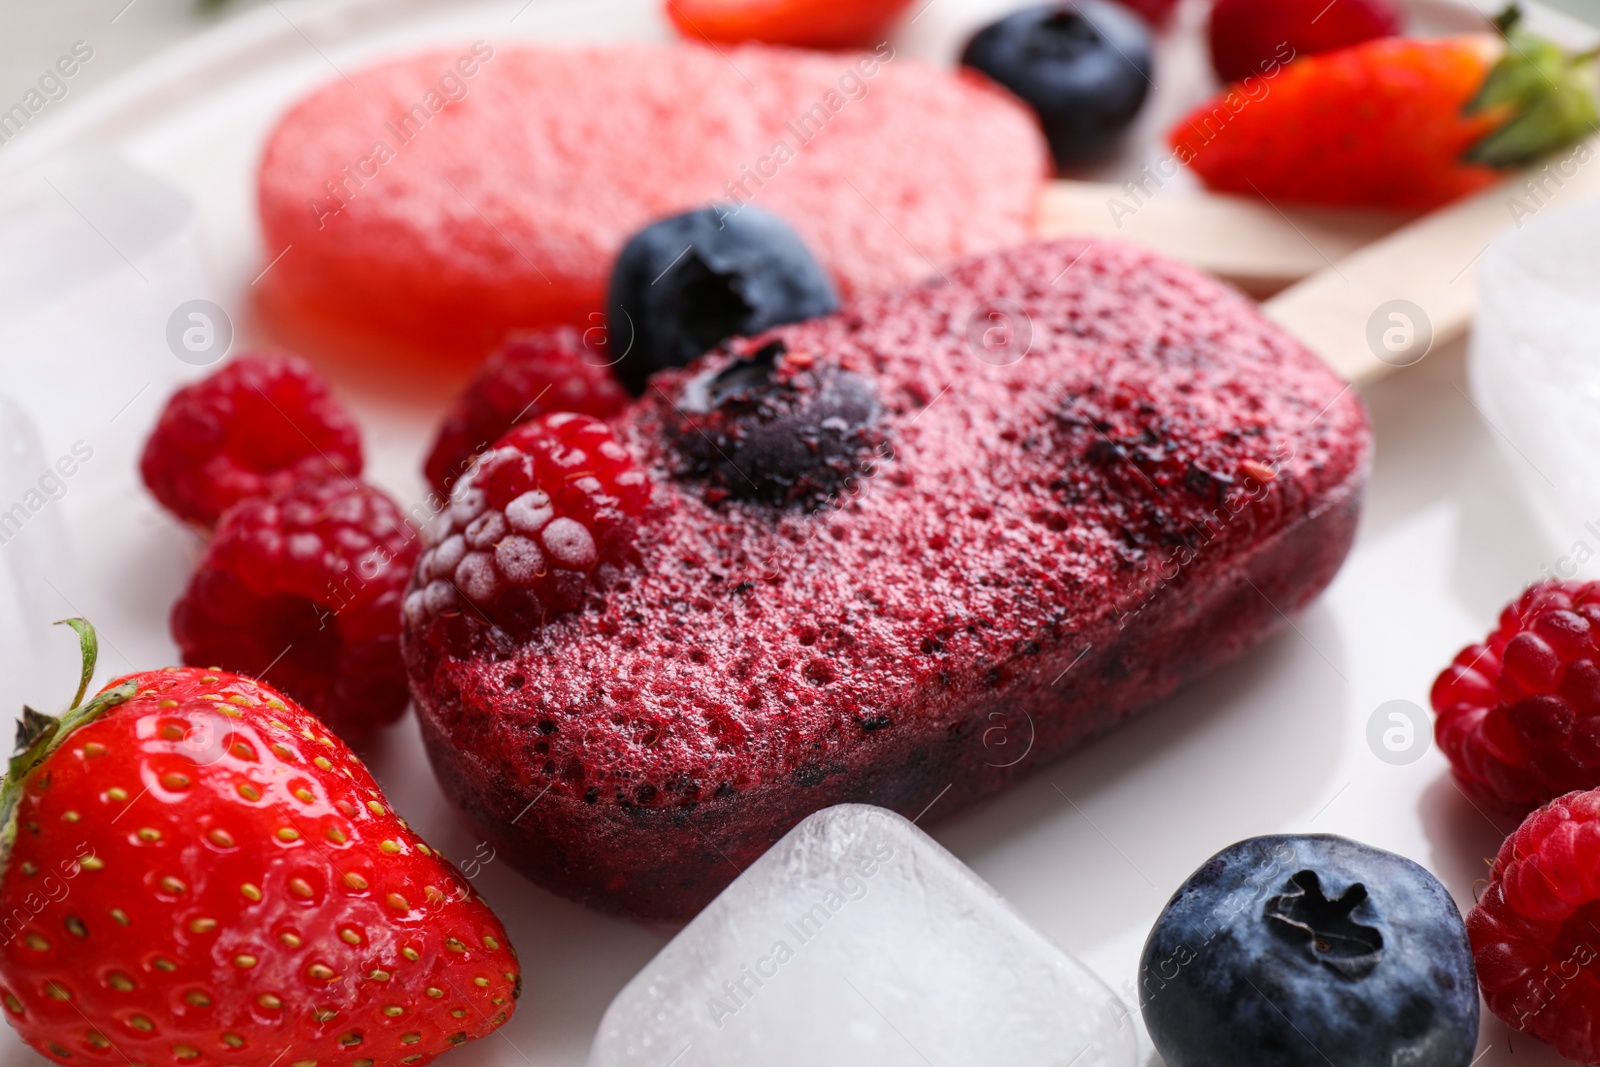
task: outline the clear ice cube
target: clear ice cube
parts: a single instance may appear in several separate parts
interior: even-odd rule
[[[1577,537],[1589,538],[1585,524],[1600,526],[1600,300],[1600,201],[1593,199],[1541,212],[1495,241],[1484,255],[1478,276],[1479,307],[1468,349],[1473,397],[1506,453],[1564,546]]]
[[[88,148],[52,157],[0,184],[0,353],[0,389],[23,407],[40,427],[46,456],[53,462],[78,447],[102,456],[75,476],[74,487],[127,483],[131,472],[110,457],[134,456],[167,395],[180,383],[203,373],[203,368],[178,358],[168,340],[170,318],[188,301],[214,298],[199,249],[197,214],[191,199],[175,187],[132,166],[108,149]]]
[[[882,808],[845,804],[813,814],[783,838],[674,938],[610,1005],[590,1054],[589,1067],[817,1067],[958,1067],[1132,1067],[1136,1051],[1133,1020],[1107,985],[1032,929],[993,889],[909,821]]]
[[[24,702],[52,714],[60,710],[63,682],[76,677],[76,637],[51,633],[51,622],[70,612],[55,583],[63,583],[72,569],[55,492],[65,484],[47,462],[36,427],[19,405],[0,394],[0,677],[5,677],[10,706],[0,710],[0,716],[15,716]]]

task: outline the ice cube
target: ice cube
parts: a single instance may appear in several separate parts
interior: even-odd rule
[[[59,590],[72,571],[58,501],[66,483],[46,459],[35,425],[15,402],[0,394],[0,677],[5,677],[9,706],[0,710],[0,716],[15,716],[25,702],[53,714],[71,690],[63,691],[63,683],[76,677],[76,639],[71,635],[52,635],[49,624],[71,611]]]
[[[693,920],[611,1003],[590,1054],[590,1067],[817,1067],[948,1067],[1004,1064],[1008,1067],[1131,1067],[1135,1058],[1135,1036],[1129,1012],[1105,984],[1033,930],[994,890],[910,822],[886,809],[844,804],[816,813],[794,828]]]
[[[1579,537],[1589,539],[1585,524],[1600,526],[1600,302],[1600,200],[1545,210],[1495,241],[1484,255],[1478,278],[1480,303],[1468,352],[1473,396],[1514,469],[1519,471],[1563,547]]]
[[[135,454],[167,395],[179,384],[204,372],[196,357],[181,358],[169,340],[173,317],[187,304],[215,297],[199,252],[197,214],[191,200],[174,186],[134,167],[108,149],[88,148],[53,157],[0,183],[0,352],[0,389],[20,404],[39,425],[48,459],[93,451],[102,457],[73,478],[76,493],[89,484],[114,486],[131,480],[124,459]],[[231,322],[216,326],[231,337]]]

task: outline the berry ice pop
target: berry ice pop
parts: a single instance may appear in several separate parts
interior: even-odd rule
[[[899,57],[889,45],[860,54],[823,54],[754,45],[734,48],[622,44],[579,48],[478,45],[397,60],[334,81],[291,108],[268,141],[258,179],[265,258],[277,258],[260,282],[275,327],[289,335],[354,338],[476,361],[512,328],[599,324],[611,265],[626,238],[652,220],[715,202],[733,211],[754,203],[786,219],[818,254],[847,298],[904,284],[966,254],[1019,242],[1030,234],[1048,152],[1031,115],[1009,96],[977,79]]]
[[[511,862],[554,891],[633,916],[680,919],[692,914],[806,814],[839,802],[872,802],[915,817],[937,799],[936,818],[992,792],[1254,646],[1328,584],[1351,545],[1369,462],[1371,437],[1360,399],[1314,357],[1220,282],[1127,245],[1065,241],[972,259],[931,281],[725,347],[686,369],[665,372],[609,426],[571,415],[526,424],[488,453],[435,524],[406,599],[406,656],[425,737],[444,788]]]

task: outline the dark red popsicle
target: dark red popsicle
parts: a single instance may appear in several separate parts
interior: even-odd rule
[[[453,592],[424,553],[408,604],[407,662],[432,760],[446,790],[508,860],[553,891],[633,917],[685,919],[807,813],[841,802],[872,802],[914,817],[939,797],[930,818],[950,814],[1103,732],[1262,641],[1329,584],[1352,543],[1371,455],[1370,428],[1359,396],[1238,293],[1204,275],[1128,245],[1063,240],[972,259],[927,282],[713,353],[688,369],[664,374],[613,425],[655,494],[625,561],[594,570],[577,609],[552,612],[540,626],[504,629]],[[830,403],[839,418],[808,436],[823,496],[773,494],[764,464],[795,459],[765,448],[761,420],[802,413]],[[448,516],[434,530],[435,542],[456,532]]]

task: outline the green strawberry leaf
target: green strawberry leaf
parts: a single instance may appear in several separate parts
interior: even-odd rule
[[[17,811],[26,778],[60,748],[76,730],[96,720],[107,711],[133,697],[137,691],[137,683],[131,680],[101,692],[85,705],[82,700],[95,669],[98,647],[96,635],[91,625],[83,619],[62,620],[78,633],[82,663],[79,686],[71,706],[58,718],[52,718],[25,706],[18,732],[18,750],[10,760],[5,778],[0,783],[0,875],[4,871],[17,835]]]
[[[59,621],[54,625],[65,625],[70,627],[78,634],[80,646],[81,669],[79,686],[69,709],[76,708],[82,701],[88,686],[92,680],[98,657],[98,642],[96,632],[88,622],[81,618],[71,618]]]
[[[1480,89],[1463,111],[1469,116],[1502,111],[1507,116],[1500,125],[1473,145],[1464,156],[1466,162],[1499,167],[1515,167],[1580,141],[1600,128],[1600,109],[1597,105],[1592,53],[1574,54],[1520,27],[1520,11],[1514,4],[1494,20],[1506,41],[1505,53],[1491,69]]]
[[[1507,105],[1527,103],[1536,99],[1549,87],[1558,84],[1567,64],[1565,53],[1553,43],[1536,38],[1521,31],[1514,31],[1506,37],[1506,54],[1494,65],[1479,92],[1466,107],[1466,114],[1477,114]]]
[[[53,730],[57,721],[55,717],[46,715],[27,705],[23,706],[22,719],[18,721],[15,741],[14,754],[19,754],[27,749],[48,730]]]
[[[1600,126],[1600,108],[1586,89],[1566,86],[1534,102],[1514,118],[1473,146],[1466,159],[1493,166],[1512,166],[1535,159],[1554,149],[1575,143]]]

